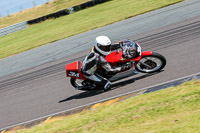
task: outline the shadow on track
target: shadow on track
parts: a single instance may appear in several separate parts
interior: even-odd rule
[[[108,92],[107,90],[106,92],[102,90],[94,90],[92,91],[88,91],[77,94],[69,97],[58,102],[59,103],[65,102],[75,99],[81,99],[94,96],[99,94]],[[138,77],[123,81],[116,83],[115,83],[111,86],[111,90],[110,91],[114,90],[115,89],[119,88],[123,86],[125,86],[134,82],[137,80],[139,80],[147,77],[152,76],[161,72],[163,72],[161,71],[159,72],[157,72],[143,75]]]
[[[59,103],[65,102],[75,99],[81,99],[94,96],[105,92],[102,90],[94,90],[92,91],[88,91],[77,94],[69,97],[58,102]]]
[[[159,73],[163,71],[161,71],[159,72],[151,73],[139,76],[138,77],[123,81],[116,83],[112,85],[112,90],[115,89],[119,88],[123,86],[125,86],[134,82],[138,80],[143,79],[147,77],[149,77]]]

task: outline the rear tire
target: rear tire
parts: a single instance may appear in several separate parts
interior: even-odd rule
[[[148,67],[139,62],[136,66],[136,68],[135,69],[140,72],[145,73],[150,73],[157,72],[163,69],[166,65],[166,60],[164,56],[158,53],[154,52],[152,52],[152,55],[148,56],[146,56],[142,57],[140,61],[141,61],[147,65],[150,67]]]
[[[83,82],[85,81],[85,80],[73,78],[71,78],[70,81],[71,85],[75,88],[79,90],[88,91],[94,90],[95,88],[96,87],[91,88],[93,87],[86,85],[85,86]]]
[[[71,85],[75,88],[79,87],[78,86],[76,83],[76,79],[75,78],[71,78],[70,81]]]

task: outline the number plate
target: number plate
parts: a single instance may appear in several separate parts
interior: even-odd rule
[[[79,78],[80,76],[81,75],[77,72],[71,71],[69,71],[68,76],[70,76]]]

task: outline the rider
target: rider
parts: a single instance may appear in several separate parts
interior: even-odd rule
[[[124,65],[121,67],[116,67],[114,68],[110,66],[110,65],[105,58],[109,53],[110,55],[111,50],[116,49],[122,47],[123,41],[118,43],[118,44],[111,45],[111,40],[106,36],[98,36],[97,38],[96,36],[95,44],[93,48],[85,58],[82,66],[83,73],[87,79],[94,81],[99,85],[101,85],[104,89],[105,90],[109,89],[111,85],[111,82],[105,78],[96,73],[97,68],[101,66],[102,67],[107,71],[105,72],[116,72],[121,71],[127,69],[131,67],[130,64]],[[129,56],[128,58],[130,58]]]

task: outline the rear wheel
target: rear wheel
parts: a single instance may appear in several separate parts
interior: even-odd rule
[[[94,89],[95,88],[94,84],[92,87],[92,83],[90,83],[85,80],[72,78],[70,80],[71,85],[75,88],[81,90],[89,91]]]
[[[164,56],[158,53],[154,52],[152,52],[152,55],[148,56],[142,57],[140,61],[136,66],[136,70],[143,73],[150,73],[157,72],[161,70],[165,67],[166,63],[166,60]]]
[[[70,79],[71,85],[75,88],[77,88],[83,86],[82,82],[85,80],[78,79],[72,78]]]

